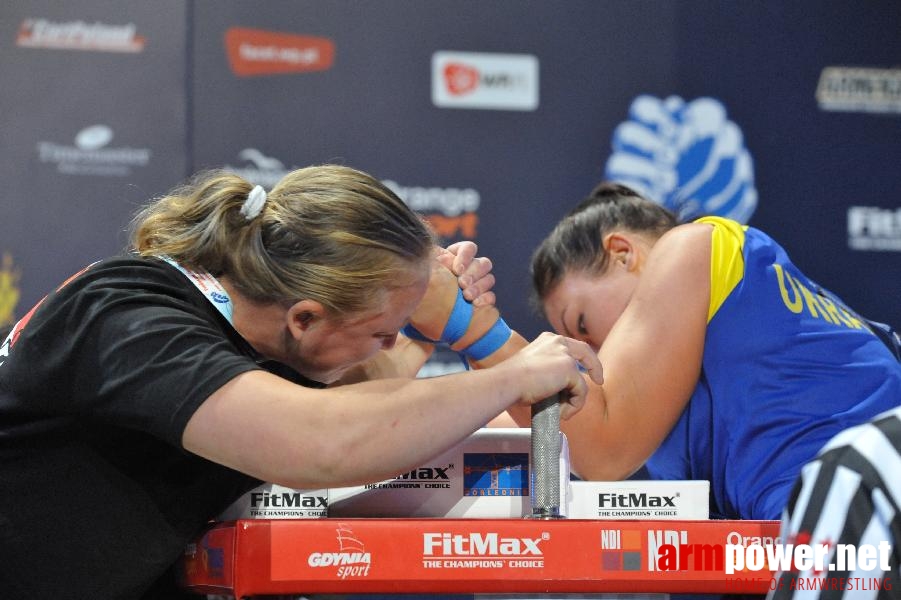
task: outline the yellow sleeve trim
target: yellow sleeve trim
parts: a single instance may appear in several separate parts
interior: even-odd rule
[[[711,242],[711,263],[710,274],[711,294],[707,320],[708,324],[725,300],[743,278],[744,270],[743,248],[745,240],[745,231],[746,227],[735,221],[720,217],[702,217],[694,222],[710,224],[714,226]]]

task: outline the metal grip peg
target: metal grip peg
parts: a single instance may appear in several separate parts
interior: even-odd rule
[[[561,451],[560,414],[560,394],[556,394],[531,406],[531,444],[530,495],[532,511],[531,518],[548,519],[562,518],[560,509],[561,503],[560,469]]]

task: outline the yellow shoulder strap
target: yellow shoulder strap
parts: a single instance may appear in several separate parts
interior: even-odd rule
[[[714,228],[711,243],[711,267],[710,272],[711,294],[707,320],[708,324],[727,297],[738,284],[744,276],[744,269],[743,248],[745,240],[745,227],[735,221],[720,217],[711,217],[698,218],[695,222],[712,224]]]

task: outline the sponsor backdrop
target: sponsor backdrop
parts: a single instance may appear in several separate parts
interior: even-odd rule
[[[228,167],[267,187],[295,166],[339,162],[374,173],[430,221],[446,242],[472,238],[494,262],[500,305],[509,323],[530,337],[547,325],[528,308],[530,252],[563,214],[605,176],[630,183],[688,218],[703,213],[723,214],[765,229],[783,242],[801,267],[871,318],[901,324],[901,44],[901,3],[777,2],[735,4],[716,1],[500,1],[493,2],[401,0],[370,2],[160,0],[144,2],[22,0],[0,6],[0,147],[2,151],[0,199],[0,322],[17,319],[53,285],[85,264],[123,248],[128,221],[138,205],[205,167]],[[444,354],[430,365],[431,374],[460,366]]]

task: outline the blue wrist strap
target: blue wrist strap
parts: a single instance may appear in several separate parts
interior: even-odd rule
[[[406,325],[402,330],[405,335],[412,339],[434,343],[440,342],[448,345],[452,345],[461,339],[465,334],[469,326],[473,312],[473,305],[464,299],[462,290],[458,289],[458,292],[456,300],[444,329],[439,340],[434,340],[426,337],[411,324]]]
[[[472,318],[473,312],[473,305],[464,299],[462,290],[458,288],[458,292],[456,300],[450,316],[441,335],[440,341],[450,345],[454,344],[464,336]]]
[[[481,360],[488,357],[502,347],[509,339],[513,332],[503,319],[499,318],[494,324],[480,339],[461,351],[464,356],[471,360]]]
[[[401,329],[402,333],[407,337],[414,340],[432,343],[437,342],[425,336],[420,332],[412,324],[408,324]]]

